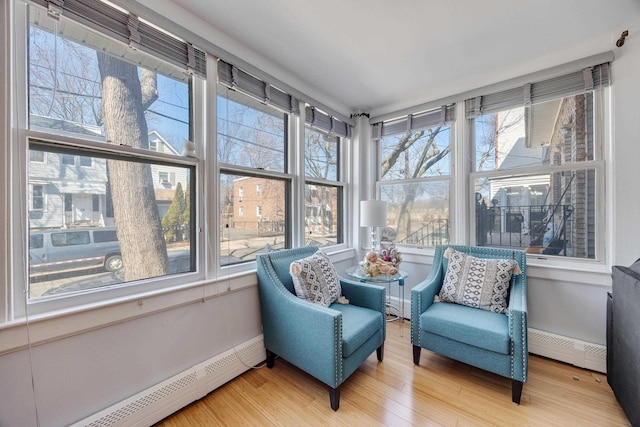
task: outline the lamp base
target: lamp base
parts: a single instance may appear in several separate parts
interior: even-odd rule
[[[376,236],[377,238],[376,234],[375,227],[372,227],[371,236],[371,250],[375,252],[376,252],[376,240],[377,242]]]

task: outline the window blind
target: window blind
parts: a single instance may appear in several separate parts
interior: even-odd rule
[[[385,136],[403,133],[416,130],[428,128],[449,123],[455,119],[455,105],[451,104],[440,108],[414,114],[411,114],[404,117],[383,122],[379,122],[372,125],[372,139],[377,140]]]
[[[558,98],[579,94],[610,85],[610,71],[609,62],[548,79],[530,83],[498,92],[465,100],[465,111],[467,119],[486,114],[492,113],[519,106],[536,104]]]
[[[296,114],[300,113],[298,100],[291,95],[234,66],[222,60],[218,60],[218,76],[219,82],[231,88],[242,92],[267,104],[273,105],[287,112]]]
[[[317,128],[338,136],[350,138],[352,133],[352,127],[350,125],[311,106],[307,106],[305,110],[306,113],[305,118],[305,122],[313,127]]]
[[[206,78],[206,56],[205,52],[196,48],[191,44],[175,37],[139,19],[136,15],[97,0],[32,0],[32,2],[48,9],[50,14],[55,17],[60,15],[79,23],[112,39],[116,40],[180,67],[190,72]]]

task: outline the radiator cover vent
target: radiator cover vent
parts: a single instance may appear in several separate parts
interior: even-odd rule
[[[161,383],[85,419],[73,425],[74,427],[85,426],[93,427],[132,426],[148,426],[157,422],[192,402],[200,398],[256,365],[265,360],[264,338],[260,336],[236,347],[166,380]]]
[[[571,364],[583,368],[599,372],[606,373],[606,347],[601,345],[586,342],[530,328],[528,332],[528,342],[529,352],[535,354]]]

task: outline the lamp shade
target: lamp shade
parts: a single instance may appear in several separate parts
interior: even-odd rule
[[[387,218],[387,205],[386,201],[376,200],[360,201],[360,226],[367,227],[382,227],[386,226]]]

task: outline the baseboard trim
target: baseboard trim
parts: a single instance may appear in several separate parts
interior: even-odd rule
[[[265,360],[263,336],[259,336],[236,347],[199,364],[135,395],[78,422],[73,427],[149,426],[165,418],[178,410],[202,397]],[[529,353],[546,357],[598,372],[606,373],[606,347],[530,328],[528,332]]]
[[[591,343],[535,329],[529,328],[528,333],[528,344],[529,352],[538,355],[574,365],[582,368],[604,373],[606,373],[606,346]]]
[[[76,423],[71,427],[90,426],[88,427],[135,426],[147,427],[159,421],[196,400],[201,398],[249,369],[265,360],[265,353],[263,337],[259,336],[236,347],[199,364],[102,411]]]

